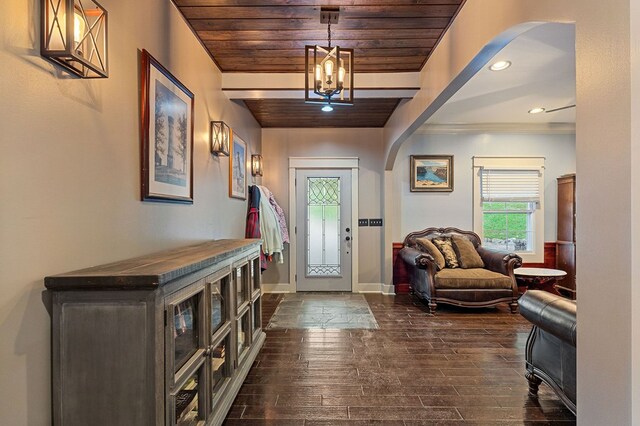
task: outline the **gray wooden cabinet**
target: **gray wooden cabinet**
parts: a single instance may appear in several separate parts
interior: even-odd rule
[[[212,241],[132,259],[45,278],[45,285],[52,294],[52,380],[53,416],[55,425],[218,425],[222,423],[265,339],[261,324],[260,241],[247,239]]]

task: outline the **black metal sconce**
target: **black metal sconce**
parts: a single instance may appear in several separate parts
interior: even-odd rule
[[[263,160],[261,155],[255,154],[251,156],[251,167],[252,175],[254,176],[258,176],[262,177],[263,175]]]
[[[41,55],[47,59],[62,66],[68,71],[82,78],[108,78],[107,19],[107,11],[94,0],[41,0],[42,9],[41,18]]]
[[[210,145],[211,153],[217,156],[222,155],[229,156],[230,150],[231,130],[229,126],[222,121],[211,121],[210,138]]]

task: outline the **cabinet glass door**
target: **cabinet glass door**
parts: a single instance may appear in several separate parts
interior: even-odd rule
[[[244,303],[249,300],[249,293],[247,288],[248,280],[248,264],[235,268],[236,289],[237,295],[237,307],[240,307]]]
[[[176,426],[189,426],[196,425],[205,419],[201,402],[202,400],[202,384],[200,378],[203,367],[193,374],[180,389],[174,398],[175,415],[174,417]]]
[[[261,298],[257,298],[253,303],[252,308],[253,328],[253,332],[254,340],[258,335],[258,333],[261,328],[262,321],[261,320]]]
[[[177,372],[196,352],[200,346],[200,305],[203,294],[200,292],[184,300],[177,303],[172,306],[173,335],[174,359],[174,372]]]
[[[250,279],[252,287],[252,292],[261,290],[260,273],[260,259],[259,257],[250,261]]]
[[[212,283],[210,288],[211,296],[211,323],[210,334],[212,335],[227,321],[227,305],[228,283],[228,277],[225,277]]]
[[[210,387],[211,401],[211,405],[214,409],[219,396],[219,392],[223,387],[230,375],[231,368],[230,367],[230,354],[228,351],[230,343],[230,335],[227,335],[219,344],[214,347],[211,353],[211,382]]]
[[[239,361],[243,356],[247,350],[251,342],[250,338],[251,334],[250,312],[248,309],[237,321],[237,353]]]

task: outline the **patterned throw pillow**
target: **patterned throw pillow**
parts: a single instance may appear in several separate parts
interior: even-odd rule
[[[447,237],[439,237],[431,240],[441,252],[444,257],[446,266],[448,268],[458,268],[459,266],[458,260],[454,249],[453,248],[451,238]]]
[[[445,267],[445,258],[437,247],[427,238],[416,238],[416,243],[421,250],[431,255],[434,259],[438,270],[439,270]]]
[[[453,235],[452,238],[454,248],[461,268],[465,269],[476,268],[484,268],[484,264],[482,259],[479,255],[471,241],[465,237],[460,235]]]

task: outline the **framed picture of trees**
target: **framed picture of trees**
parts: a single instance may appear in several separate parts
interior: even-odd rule
[[[247,172],[246,168],[247,154],[247,145],[240,137],[233,133],[230,160],[229,173],[230,177],[229,182],[229,195],[233,198],[246,199],[247,193]]]
[[[141,53],[141,125],[142,201],[151,201],[183,203],[193,203],[193,125],[194,95],[176,78],[144,49]]]

